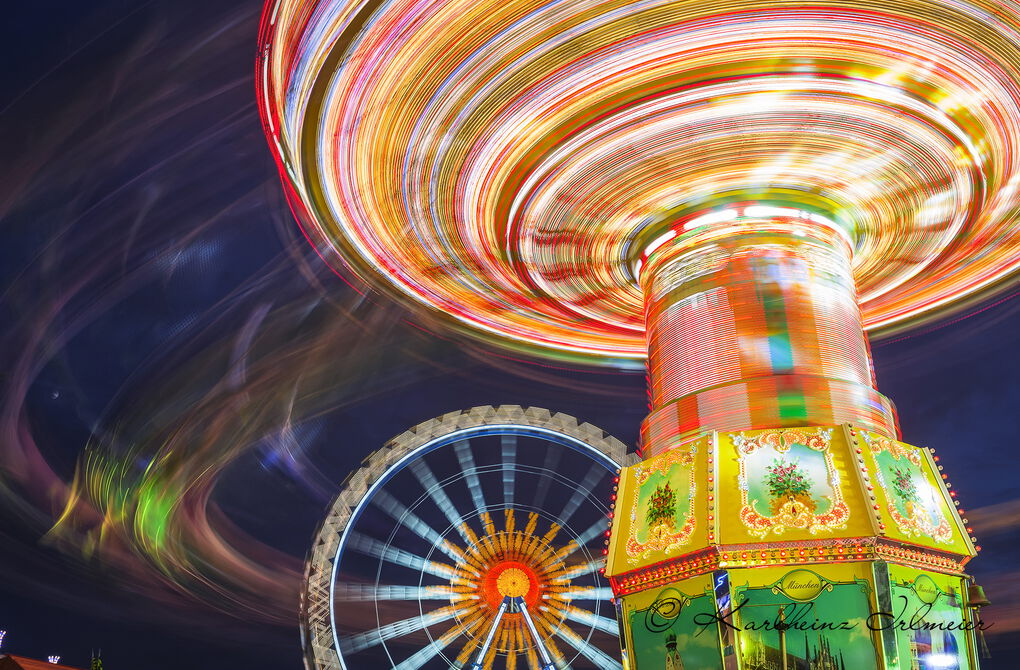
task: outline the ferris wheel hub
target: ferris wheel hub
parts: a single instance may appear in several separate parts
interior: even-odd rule
[[[506,567],[500,571],[496,579],[497,589],[502,596],[511,598],[522,597],[532,590],[534,584],[531,576],[519,567]]]
[[[519,598],[524,600],[529,607],[534,607],[548,590],[550,578],[547,570],[537,556],[523,557],[497,556],[483,574],[478,583],[479,594],[492,610],[497,610],[505,598]]]

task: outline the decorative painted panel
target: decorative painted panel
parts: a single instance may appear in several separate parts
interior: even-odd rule
[[[700,490],[697,472],[701,472],[700,482],[704,482],[706,474],[706,455],[712,440],[705,438],[678,447],[623,470],[618,495],[613,549],[608,572],[614,574],[635,569],[681,555],[706,545],[703,502],[705,494]]]
[[[876,434],[862,433],[861,445],[865,447],[867,466],[878,493],[877,499],[888,536],[915,544],[964,554],[971,553],[970,544],[964,536],[955,512],[939,480],[926,449],[895,441]]]

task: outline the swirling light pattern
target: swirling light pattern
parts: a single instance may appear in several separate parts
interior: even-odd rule
[[[234,663],[246,663],[244,650],[277,636],[282,649],[296,620],[304,545],[322,505],[335,493],[338,477],[361,459],[363,444],[326,441],[351,407],[455,368],[470,376],[471,362],[451,364],[440,343],[400,324],[406,316],[397,306],[374,305],[333,279],[295,229],[278,192],[275,170],[265,159],[261,126],[251,104],[252,75],[248,56],[260,14],[250,6],[144,3],[134,13],[112,6],[81,9],[111,33],[89,34],[108,62],[85,49],[31,89],[2,117],[7,160],[0,165],[0,219],[5,238],[0,266],[0,309],[6,318],[0,336],[0,566],[7,588],[41,603],[87,612],[86,618],[189,627],[208,639],[236,639]],[[301,499],[311,500],[306,529],[300,528]],[[167,76],[166,63],[187,63]]]
[[[369,2],[270,0],[264,13],[258,77],[264,125],[307,233],[364,276],[412,304],[424,304],[464,329],[527,351],[635,366],[646,356],[644,306],[637,278],[648,246],[688,225],[722,225],[736,201],[787,208],[835,222],[848,236],[865,328],[879,332],[906,328],[1012,283],[1018,267],[1016,188],[1020,182],[1020,14],[1015,3],[979,1],[863,0],[817,3],[706,0],[674,1],[544,2],[473,0]]]
[[[753,205],[744,207],[742,220],[718,226],[699,226],[661,244],[654,243],[641,278],[647,305],[649,391],[652,411],[643,426],[644,452],[651,455],[705,429],[726,430],[853,423],[892,437],[898,430],[890,401],[877,391],[850,268],[849,248],[838,225],[803,219],[795,209],[780,215],[781,209]]]
[[[88,613],[85,617],[187,627],[208,639],[234,639],[233,664],[246,663],[245,649],[268,664],[263,645],[274,638],[289,659],[307,534],[343,476],[374,445],[371,436],[337,442],[351,428],[346,418],[386,397],[438,376],[457,375],[456,388],[487,384],[560,396],[566,387],[610,408],[638,397],[637,378],[623,391],[617,374],[557,375],[558,371],[501,358],[498,381],[483,350],[456,350],[420,332],[433,324],[402,325],[407,315],[395,305],[366,300],[334,278],[293,226],[269,162],[252,100],[251,45],[260,15],[249,3],[141,3],[129,13],[114,5],[80,9],[101,31],[88,37],[108,61],[70,41],[66,63],[22,93],[13,89],[2,119],[6,161],[0,162],[0,226],[5,234],[0,263],[0,371],[0,568],[6,587],[35,601]],[[449,390],[439,402],[465,403]],[[166,63],[183,64],[167,75]]]

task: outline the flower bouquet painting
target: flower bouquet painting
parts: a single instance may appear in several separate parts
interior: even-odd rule
[[[920,502],[920,495],[909,470],[902,470],[897,467],[892,470],[892,487],[893,491],[900,499],[904,505],[907,517],[913,517],[914,513],[915,505]]]
[[[790,532],[805,533],[809,536],[843,527],[849,517],[849,508],[843,499],[838,474],[829,449],[831,429],[787,429],[738,435],[731,438],[739,459],[739,482],[742,498],[740,518],[752,536],[784,535]]]
[[[786,509],[791,516],[796,517],[804,512],[813,513],[817,506],[811,495],[812,479],[800,465],[799,459],[791,462],[781,458],[775,458],[770,465],[766,467],[767,476],[766,481],[770,498],[770,511],[773,516],[779,515]]]
[[[665,484],[657,486],[649,499],[648,508],[646,514],[646,521],[649,527],[664,525],[671,531],[675,530],[676,520],[676,493],[667,481]]]
[[[885,493],[887,504],[887,510],[898,530],[908,537],[927,537],[936,542],[946,544],[953,542],[954,536],[953,526],[943,509],[944,503],[930,475],[926,473],[921,449],[876,436],[865,435],[865,439],[876,462],[876,472],[878,483]]]
[[[626,546],[627,561],[635,565],[654,556],[680,552],[690,540],[697,523],[697,517],[691,512],[696,491],[694,468],[698,445],[694,444],[685,449],[676,449],[644,462],[634,468],[634,482]]]

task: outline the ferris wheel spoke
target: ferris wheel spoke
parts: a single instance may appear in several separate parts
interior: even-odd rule
[[[359,584],[343,583],[336,586],[334,595],[338,600],[352,602],[384,600],[453,600],[457,598],[457,594],[452,587],[446,585],[428,586]]]
[[[463,621],[465,630],[467,634],[467,638],[458,655],[456,661],[457,667],[462,667],[469,661],[471,656],[475,653],[492,622],[492,613],[480,608],[474,608]]]
[[[484,617],[479,617],[473,624],[467,627],[469,635],[457,656],[455,662],[455,667],[463,667],[479,645],[478,635],[484,634]]]
[[[552,477],[541,477],[537,489],[533,506],[536,509],[544,509],[545,505],[545,501],[552,482]],[[553,473],[557,471],[559,463],[561,459],[561,452],[557,449],[551,449],[546,452],[546,457],[543,464],[543,470],[548,473]]]
[[[429,626],[451,619],[455,616],[457,610],[453,607],[444,607],[428,614],[418,615],[357,634],[340,638],[341,650],[346,654],[354,654],[394,638],[401,637],[424,629]]]
[[[583,481],[575,490],[564,506],[560,515],[560,523],[565,524],[574,514],[584,500],[592,495],[592,491],[602,478],[606,476],[606,471],[604,467],[598,464],[593,464],[590,467]]]
[[[462,626],[456,625],[431,643],[427,645],[411,656],[394,667],[394,670],[417,670],[437,655],[448,646],[462,633]]]
[[[617,621],[568,604],[563,610],[564,613],[567,618],[577,623],[593,627],[599,630],[615,635],[619,630]]]
[[[606,525],[605,521],[600,519],[562,548],[556,551],[550,560],[550,565],[557,565],[564,562],[570,556],[575,553],[593,539],[605,531]]]
[[[403,526],[442,551],[455,560],[459,562],[464,560],[464,555],[458,548],[444,538],[405,505],[385,490],[379,490],[376,495],[373,504]]]
[[[464,540],[470,542],[470,538],[463,529],[462,522],[463,518],[440,484],[433,472],[422,459],[411,461],[410,469],[427,494],[433,501],[451,524],[461,535]]]
[[[613,596],[611,587],[602,587],[588,586],[586,587],[569,587],[558,593],[558,597],[568,601],[576,600],[591,601],[597,601],[610,600]]]
[[[566,581],[580,576],[586,574],[590,574],[596,572],[605,565],[604,559],[598,559],[582,563],[566,568],[555,576],[555,581]]]
[[[417,652],[394,667],[394,670],[417,670],[441,652],[441,650],[436,643],[431,643],[421,649]]]
[[[608,524],[604,518],[599,518],[587,529],[577,536],[576,541],[575,549],[585,545],[601,535],[606,531]]]
[[[555,630],[554,634],[562,639],[581,654],[587,658],[601,670],[622,670],[622,664],[617,661],[595,646],[590,644],[575,633],[568,626],[560,626]]]
[[[504,499],[504,503],[507,508],[511,508],[514,503],[516,466],[517,435],[502,435],[501,440],[502,475]]]
[[[556,667],[560,670],[571,670],[571,665],[566,659],[555,640],[555,629],[559,626],[555,626],[545,616],[539,616],[534,621],[542,636],[546,648],[553,660]],[[539,667],[537,664],[538,655],[535,651],[535,646],[530,646],[529,651],[534,653],[535,664],[528,667]]]
[[[435,575],[447,579],[459,578],[460,574],[456,568],[445,564],[427,560],[423,557],[405,550],[393,547],[380,541],[357,532],[350,533],[349,546],[360,553],[387,561],[394,564]]]
[[[454,444],[454,449],[470,493],[472,497],[475,508],[479,510],[486,509],[486,506],[473,455],[471,451],[470,442],[465,439]]]

